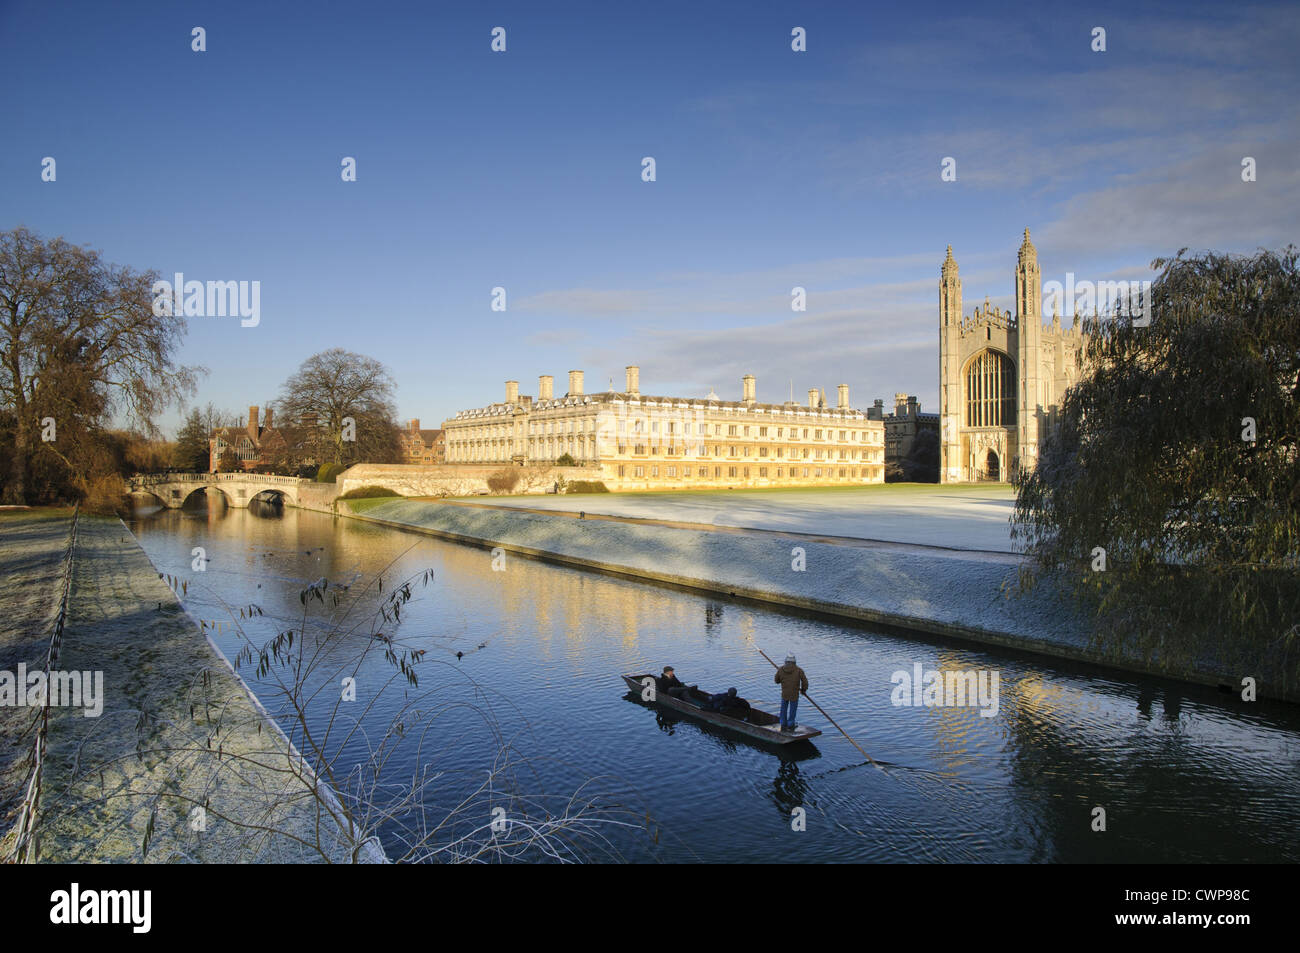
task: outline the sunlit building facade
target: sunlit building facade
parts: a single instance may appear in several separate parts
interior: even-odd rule
[[[1063,327],[1059,313],[1045,326],[1042,316],[1042,289],[1036,250],[1026,228],[1014,277],[1016,310],[1014,314],[990,306],[988,299],[968,317],[962,315],[962,283],[950,245],[941,269],[940,292],[940,482],[1008,481],[1019,468],[1031,470],[1037,465],[1040,442],[1055,424],[1060,404],[1066,390],[1080,379],[1080,355],[1085,344],[1077,314],[1070,328]]]
[[[758,403],[754,376],[743,377],[741,401],[725,401],[712,394],[701,399],[642,395],[639,389],[639,367],[628,366],[624,390],[585,394],[582,371],[570,371],[568,392],[554,397],[552,376],[540,376],[537,397],[518,394],[518,381],[507,381],[504,402],[464,411],[445,421],[447,463],[553,466],[567,455],[577,465],[594,468],[609,489],[661,489],[691,487],[743,487],[869,484],[884,481],[884,423],[849,405],[849,386],[839,384],[835,406],[829,406],[821,389],[810,389],[806,406],[790,401],[780,404]]]

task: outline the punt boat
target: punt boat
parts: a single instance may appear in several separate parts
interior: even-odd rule
[[[753,739],[777,745],[787,745],[808,740],[822,734],[819,730],[801,724],[792,732],[781,732],[779,717],[753,707],[743,712],[732,714],[705,710],[704,705],[709,695],[694,688],[688,688],[681,698],[656,691],[651,701],[660,706],[721,728],[737,732]],[[631,692],[643,697],[647,679],[655,679],[651,674],[624,674],[622,677]]]

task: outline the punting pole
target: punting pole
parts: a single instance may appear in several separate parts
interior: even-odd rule
[[[832,717],[805,692],[801,693],[829,722],[867,758],[872,765],[883,772],[883,768],[840,726],[836,723]],[[760,649],[756,650],[775,668],[781,668]]]

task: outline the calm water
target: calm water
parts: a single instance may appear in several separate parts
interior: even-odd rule
[[[360,594],[364,584],[382,573],[386,589],[429,568],[435,575],[382,631],[426,651],[420,685],[441,713],[419,745],[406,742],[389,768],[398,777],[420,769],[443,771],[430,804],[436,814],[483,780],[498,746],[478,713],[490,707],[500,729],[528,765],[518,773],[518,791],[529,796],[566,796],[586,781],[640,817],[648,813],[657,839],[643,831],[616,836],[620,856],[639,861],[1294,861],[1300,858],[1300,708],[1242,702],[1210,690],[864,630],[768,611],[512,557],[496,572],[489,552],[403,532],[288,508],[275,511],[165,512],[130,524],[157,568],[190,581],[184,600],[193,616],[226,622],[217,641],[231,658],[241,647],[230,613],[255,602],[266,614],[240,624],[257,644],[303,619],[300,590],[320,577],[351,586],[337,609],[312,608],[309,631],[325,631],[329,613],[347,616],[316,681],[332,686],[368,642],[375,599]],[[805,701],[798,719],[826,732],[798,757],[785,757],[658,714],[629,698],[619,674],[674,665],[682,679],[719,692],[731,685],[769,711],[778,708],[772,670],[756,649],[777,657],[793,650],[809,676],[811,695],[878,760],[895,764],[878,772]],[[978,708],[893,707],[891,674],[926,668],[999,671],[1001,708],[995,718],[980,717]],[[404,701],[381,655],[372,655],[357,672],[358,702],[343,706],[347,716],[373,702],[361,722],[374,742]],[[312,707],[312,725],[321,728],[338,692],[328,686]],[[274,686],[243,672],[270,709],[278,707]],[[193,546],[203,546],[210,561],[204,573],[191,570]],[[345,748],[339,764],[354,764],[363,743],[358,736]],[[791,811],[800,806],[806,812],[806,831],[791,830]],[[1106,809],[1106,832],[1090,829],[1096,806]]]

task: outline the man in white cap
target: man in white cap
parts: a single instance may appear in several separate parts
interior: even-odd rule
[[[809,683],[806,674],[796,663],[795,655],[791,653],[786,656],[785,663],[775,673],[774,682],[781,686],[780,726],[782,731],[793,731],[798,727],[795,721],[800,693],[806,692]]]

